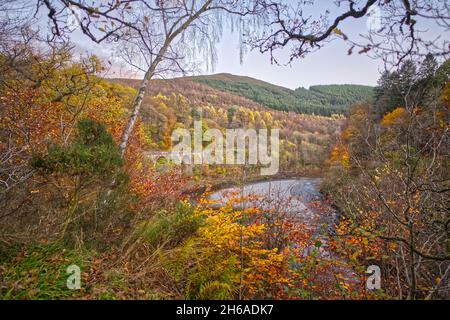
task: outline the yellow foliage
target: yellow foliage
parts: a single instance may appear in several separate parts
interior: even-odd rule
[[[406,109],[404,108],[399,107],[397,108],[391,112],[386,114],[383,118],[380,124],[386,127],[394,124],[398,124],[402,122],[405,118],[407,114]]]
[[[340,163],[343,167],[348,168],[350,167],[350,157],[347,149],[343,144],[339,143],[337,143],[334,147],[331,156],[330,160],[332,163],[336,163],[336,162]]]
[[[291,283],[285,272],[280,272],[280,268],[286,265],[283,261],[285,260],[285,256],[276,249],[266,249],[261,239],[261,236],[265,230],[266,226],[262,223],[255,222],[249,223],[260,212],[255,209],[237,210],[233,209],[233,204],[237,203],[231,200],[226,206],[219,209],[206,208],[199,208],[197,214],[201,216],[206,216],[206,225],[199,229],[198,235],[201,241],[205,246],[212,247],[215,252],[236,257],[236,268],[242,270],[242,289],[247,297],[253,297],[261,290],[263,285],[270,287],[278,286]]]

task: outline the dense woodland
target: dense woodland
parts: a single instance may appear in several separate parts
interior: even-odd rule
[[[360,104],[352,107],[344,130],[332,153],[330,167],[323,187],[340,207],[344,217],[343,224],[351,233],[366,237],[374,250],[370,253],[354,250],[355,258],[362,255],[383,265],[386,280],[386,293],[397,298],[449,298],[450,281],[448,277],[450,271],[449,256],[450,252],[448,203],[449,199],[449,147],[448,134],[449,112],[449,88],[450,65],[448,60],[439,66],[433,56],[429,55],[419,64],[409,60],[402,63],[398,71],[383,74],[376,89],[376,100],[371,104]]]
[[[103,68],[97,57],[76,60],[67,48],[42,51],[27,46],[19,61],[3,55],[2,96],[2,214],[1,218],[2,294],[4,298],[72,298],[74,293],[58,285],[64,278],[66,261],[78,261],[86,271],[84,280],[91,285],[75,295],[84,298],[268,298],[302,298],[370,297],[360,282],[348,279],[348,269],[359,270],[368,259],[383,264],[389,283],[379,297],[446,297],[448,282],[448,231],[445,226],[448,162],[444,132],[448,121],[447,64],[430,63],[429,71],[408,73],[414,65],[408,61],[397,73],[382,76],[374,103],[352,106],[342,134],[343,117],[330,118],[270,110],[241,98],[187,81],[155,81],[145,101],[141,119],[132,137],[129,152],[122,158],[117,148],[120,130],[128,113],[127,106],[135,91],[132,80],[106,80],[96,76]],[[316,255],[306,256],[286,245],[294,241],[308,247],[317,242],[310,233],[280,211],[271,222],[259,210],[235,211],[232,206],[218,209],[186,202],[198,190],[231,177],[251,178],[251,168],[202,166],[189,173],[177,167],[160,167],[145,157],[146,151],[170,149],[170,131],[177,126],[189,127],[193,119],[202,117],[207,126],[216,128],[247,126],[266,128],[272,126],[282,128],[282,169],[284,173],[320,173],[329,166],[323,188],[338,205],[344,217],[328,246],[346,260],[330,260]],[[408,86],[414,89],[413,108],[393,107]],[[241,231],[245,234],[245,263],[239,256]],[[294,257],[303,267],[292,271],[289,266]],[[340,267],[342,274],[333,280],[328,272]],[[252,222],[244,227],[238,222],[244,217]],[[279,238],[275,247],[267,242],[275,236]],[[244,272],[238,265],[242,263],[253,267]],[[324,215],[328,209],[321,204],[318,208]],[[23,77],[24,66],[31,77]],[[118,180],[112,188],[111,178]],[[410,272],[414,272],[413,288]],[[417,222],[422,228],[414,231]],[[54,279],[48,273],[60,275]]]
[[[273,85],[266,82],[247,77],[243,77],[226,74],[216,74],[218,75],[191,77],[190,79],[197,82],[202,83],[220,90],[227,91],[239,96],[245,97],[270,108],[287,112],[291,111],[306,114],[312,114],[328,116],[335,114],[344,114],[349,105],[354,103],[372,99],[373,95],[373,87],[358,85],[328,85],[312,86],[308,89],[300,88],[293,90]]]
[[[142,112],[142,120],[150,141],[150,150],[170,150],[172,146],[171,137],[172,131],[176,128],[193,128],[193,120],[202,120],[204,128],[217,128],[223,131],[227,128],[252,128],[259,129],[280,128],[280,176],[286,176],[293,173],[303,173],[307,175],[318,175],[334,143],[339,135],[344,118],[340,114],[332,117],[318,116],[271,110],[248,99],[215,89],[184,79],[173,80],[152,80],[148,90],[149,95],[144,101],[144,108]],[[259,174],[256,166],[248,166],[244,168],[240,166],[231,167],[227,165],[198,168],[200,174],[207,171],[204,179],[212,178],[217,183],[221,178],[226,179],[245,169],[247,178],[257,177]],[[139,81],[122,79],[116,79],[112,82],[136,87]]]
[[[305,237],[281,214],[278,222],[270,220],[271,229],[266,229],[264,214],[256,210],[236,211],[230,206],[213,210],[201,200],[197,206],[188,202],[193,196],[202,198],[202,190],[221,183],[251,180],[257,168],[234,166],[200,166],[190,173],[178,166],[155,163],[146,157],[147,152],[167,150],[171,147],[170,133],[176,127],[190,127],[194,119],[202,119],[206,126],[220,128],[249,126],[260,128],[276,127],[281,129],[281,174],[305,172],[312,175],[318,174],[340,132],[343,116],[331,118],[270,110],[247,100],[187,81],[155,81],[143,103],[142,115],[132,135],[127,153],[122,157],[117,146],[122,128],[130,112],[128,107],[135,93],[134,80],[110,80],[99,77],[103,69],[100,60],[94,56],[80,59],[74,58],[69,47],[39,49],[25,43],[10,55],[6,52],[2,56],[1,102],[2,170],[1,250],[2,298],[177,298],[288,297],[292,294],[278,284],[285,283],[297,291],[297,281],[289,276],[290,253],[286,249],[291,237]],[[90,285],[75,293],[58,284],[64,283],[67,261],[74,261],[85,270],[83,281]],[[242,231],[245,235],[245,263],[253,267],[244,271],[240,266],[244,261],[238,256]],[[277,229],[279,248],[268,245]],[[252,221],[244,230],[240,222],[244,216]],[[274,227],[282,222],[287,224],[280,229]]]
[[[303,15],[275,1],[173,1],[168,8],[163,1],[126,1],[102,2],[70,1],[83,15],[77,22],[86,40],[119,46],[124,60],[143,73],[143,79],[112,79],[105,76],[113,63],[90,54],[80,54],[68,38],[67,1],[34,1],[23,11],[0,3],[0,205],[0,299],[404,299],[450,299],[449,139],[450,101],[448,42],[441,53],[438,40],[430,44],[415,34],[415,16],[447,21],[439,3],[428,7],[428,0],[416,2],[412,11],[410,1],[340,1],[344,12],[331,22],[287,19]],[[157,76],[184,71],[186,45],[203,41],[206,52],[213,47],[204,38],[220,20],[208,10],[220,10],[243,19],[260,16],[272,26],[246,40],[253,47],[274,58],[275,51],[293,43],[290,60],[306,56],[332,37],[350,43],[349,53],[394,54],[395,64],[381,75],[377,88],[349,85],[316,86],[292,91],[248,78],[225,75],[157,80]],[[215,206],[207,195],[226,184],[241,185],[261,178],[257,166],[196,165],[192,168],[152,158],[151,154],[172,149],[171,132],[177,128],[192,129],[193,120],[203,120],[203,128],[280,128],[280,170],[278,178],[321,177],[323,198],[307,200],[315,220],[305,221],[289,212],[289,201],[269,200],[271,207],[252,205],[239,208],[238,203],[256,204],[256,196],[235,193],[226,205]],[[364,17],[372,5],[388,12],[390,27],[377,31],[391,48],[353,42],[337,27],[343,19]],[[380,266],[382,287],[373,291],[366,286],[368,265]],[[81,288],[73,291],[67,285],[67,266],[81,267]],[[397,48],[400,34],[409,45],[406,53]],[[430,54],[413,54],[418,47]],[[398,28],[408,33],[391,34]]]

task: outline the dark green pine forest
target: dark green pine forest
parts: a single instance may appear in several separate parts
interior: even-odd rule
[[[189,77],[189,80],[204,84],[219,90],[226,91],[239,96],[247,98],[269,108],[282,111],[292,111],[305,114],[313,114],[317,115],[330,116],[334,114],[343,114],[349,106],[355,103],[371,100],[374,93],[373,88],[369,86],[344,84],[340,85],[322,85],[312,86],[308,89],[301,87],[293,90],[248,77],[228,74],[216,74],[216,75]]]

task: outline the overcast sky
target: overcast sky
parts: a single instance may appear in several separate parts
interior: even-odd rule
[[[288,66],[272,65],[269,55],[264,55],[256,51],[247,53],[241,65],[239,55],[239,36],[237,32],[233,33],[226,29],[217,47],[218,61],[213,72],[200,71],[200,74],[223,73],[229,73],[248,76],[293,89],[300,87],[307,87],[319,84],[352,84],[375,85],[379,76],[382,66],[381,62],[372,59],[365,55],[354,54],[347,55],[348,45],[342,40],[338,39],[327,44],[322,48],[303,59],[298,59]],[[83,35],[75,33],[73,40],[78,46],[80,51],[91,51],[102,57],[106,57],[111,53],[106,45],[95,46],[87,40]],[[358,34],[367,32],[367,18],[356,20],[352,18],[339,27],[344,33],[350,36],[358,36]],[[325,11],[324,2],[319,2],[322,3],[311,8],[313,14]],[[277,54],[286,57],[283,62],[287,62],[288,49],[284,49]],[[115,76],[124,76],[124,72],[114,68]],[[339,13],[332,11],[332,17]]]
[[[302,59],[295,60],[289,65],[272,65],[268,54],[262,54],[257,51],[253,51],[246,54],[241,65],[239,55],[239,43],[237,35],[225,31],[225,35],[217,46],[218,61],[213,71],[200,70],[197,74],[227,73],[248,76],[282,86],[294,89],[300,87],[307,88],[312,85],[323,84],[352,84],[375,85],[382,67],[381,62],[370,58],[366,55],[355,54],[347,55],[348,46],[338,39],[326,45],[318,51],[313,53]],[[80,41],[77,36],[75,41],[79,47],[80,52],[90,51],[104,58],[108,58],[110,51],[104,46],[94,46],[85,41]],[[124,67],[115,70],[114,76],[121,77],[131,75],[126,71],[128,67]],[[279,54],[284,55],[285,51]]]
[[[300,87],[308,87],[312,85],[323,84],[352,84],[375,85],[379,76],[382,65],[379,61],[374,60],[365,55],[360,55],[356,53],[349,56],[347,53],[349,47],[344,44],[342,40],[337,40],[327,44],[318,51],[311,54],[305,58],[296,60],[288,66],[272,65],[268,54],[262,54],[257,51],[251,52],[246,55],[242,64],[240,62],[238,49],[239,45],[237,35],[228,33],[221,41],[217,47],[218,55],[218,62],[214,71],[216,73],[222,73],[222,72],[248,76],[293,89]],[[282,54],[287,53],[287,48]]]

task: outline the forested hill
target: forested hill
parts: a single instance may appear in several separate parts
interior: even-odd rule
[[[250,99],[260,104],[273,109],[284,111],[294,111],[299,113],[323,115],[329,116],[333,114],[341,114],[351,105],[358,102],[371,99],[373,95],[373,88],[368,86],[344,84],[346,85],[325,85],[311,86],[310,89],[300,88],[293,90],[272,84],[259,80],[253,78],[222,73],[214,75],[190,77],[186,79],[207,85],[214,88],[232,93],[236,95]]]

